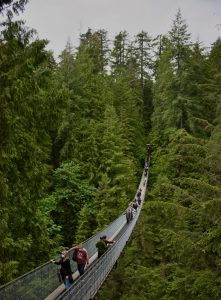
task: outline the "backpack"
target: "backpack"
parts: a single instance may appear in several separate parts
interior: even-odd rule
[[[77,261],[77,256],[78,250],[75,249],[73,252],[72,257],[73,261],[77,262],[75,261]]]

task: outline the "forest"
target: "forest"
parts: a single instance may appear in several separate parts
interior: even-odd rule
[[[180,9],[177,13],[167,34],[151,37],[147,31],[141,31],[130,40],[128,31],[120,31],[111,42],[105,29],[96,30],[90,29],[80,35],[80,44],[74,47],[69,40],[56,62],[52,52],[46,49],[48,41],[39,39],[35,30],[26,27],[25,22],[14,18],[18,13],[21,18],[27,1],[0,0],[1,25],[0,40],[0,243],[0,285],[4,284],[44,263],[63,249],[86,239],[106,226],[122,213],[135,194],[145,159],[147,142],[153,145],[148,192],[136,229],[117,265],[111,273],[96,298],[100,300],[114,299],[129,300],[221,299],[221,71],[221,39],[217,39],[209,48],[204,48],[199,41],[193,42]]]

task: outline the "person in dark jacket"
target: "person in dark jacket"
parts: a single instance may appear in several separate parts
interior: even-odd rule
[[[61,277],[66,289],[70,287],[73,283],[74,282],[72,277],[72,273],[73,273],[71,269],[70,260],[68,254],[69,253],[65,250],[61,253],[61,257],[59,261],[51,260],[51,262],[57,265],[60,265],[60,273]]]
[[[129,222],[133,220],[133,211],[132,206],[128,206],[128,207],[125,212],[127,223],[131,223]]]
[[[137,202],[139,206],[140,205],[142,200],[140,196],[137,198]]]
[[[144,169],[144,176],[147,176],[148,172],[148,168],[149,169],[147,165],[146,165]]]
[[[140,188],[137,193],[137,197],[141,197],[142,191],[142,189]]]
[[[133,208],[137,213],[138,205],[136,199],[133,203]]]

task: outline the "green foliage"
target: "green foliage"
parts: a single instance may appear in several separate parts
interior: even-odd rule
[[[140,104],[140,88],[139,86],[135,88],[132,85],[132,81],[135,81],[135,79],[130,78],[128,73],[124,71],[121,75],[117,76],[115,82],[112,87],[113,93],[113,103],[116,110],[117,114],[121,121],[121,125],[123,129],[123,133],[124,137],[127,141],[127,144],[129,148],[129,152],[133,154],[133,156],[139,159],[143,158],[145,154],[143,145],[145,144],[144,138],[145,138],[144,124],[141,116],[142,102]]]
[[[95,70],[97,66],[95,62],[100,59],[100,53],[96,52],[100,46],[100,42],[94,37],[98,37],[89,30],[86,34],[81,36],[81,43],[76,55],[72,55],[71,48],[67,46],[65,51],[62,55],[58,70],[59,78],[63,80],[69,78],[68,88],[70,92],[70,96],[64,113],[64,117],[58,132],[58,140],[62,146],[60,150],[60,157],[62,160],[73,161],[81,166],[83,172],[91,184],[95,185],[99,189],[94,202],[85,204],[82,211],[77,232],[78,239],[84,236],[88,237],[90,230],[96,231],[106,225],[116,217],[125,207],[131,194],[135,191],[137,180],[136,173],[139,168],[139,161],[144,157],[144,148],[143,129],[142,120],[139,121],[139,109],[137,106],[137,94],[123,76],[118,76],[117,80],[113,80],[112,76],[105,75]],[[104,51],[104,61],[106,56]],[[68,64],[65,63],[68,58]]]
[[[96,207],[98,212],[97,219],[100,229],[105,225],[107,225],[117,217],[120,211],[123,211],[128,202],[127,195],[130,195],[135,189],[136,179],[135,174],[135,170],[133,166],[133,159],[126,153],[129,149],[129,143],[124,137],[124,133],[115,110],[113,106],[107,106],[104,115],[104,119],[101,132],[102,136],[101,142],[99,146],[100,150],[100,166],[98,171],[100,175],[99,181],[98,192],[96,203]]]
[[[187,27],[181,15],[179,10],[170,32],[162,53],[157,63],[156,80],[154,88],[153,103],[154,109],[152,117],[153,129],[158,131],[162,135],[163,139],[167,139],[175,130],[184,128],[188,132],[200,137],[208,137],[211,133],[216,104],[212,97],[208,97],[208,93],[211,94],[214,83],[206,57],[203,53],[203,49],[201,49],[199,43],[191,45],[187,31]]]
[[[150,190],[138,225],[123,257],[104,288],[98,295],[101,299],[220,299],[220,248],[221,242],[220,219],[220,165],[221,160],[220,149],[220,40],[216,42],[208,56],[198,44],[193,45],[179,10],[170,32],[161,39],[155,64],[154,81],[151,77],[153,64],[150,56],[151,40],[147,33],[142,31],[130,43],[127,32],[120,32],[115,38],[113,48],[110,52],[106,30],[99,30],[94,32],[90,29],[80,36],[80,46],[76,49],[68,42],[61,54],[59,64],[55,63],[51,53],[45,50],[48,41],[36,39],[34,30],[26,30],[22,21],[10,22],[10,18],[1,26],[0,47],[0,137],[0,197],[1,201],[0,218],[0,282],[4,283],[45,261],[64,245],[71,246],[73,242],[79,243],[107,225],[123,211],[133,196],[140,178],[140,172],[145,153],[146,138],[153,145],[154,151],[151,159],[150,176]],[[18,1],[17,9],[23,10],[26,1]]]
[[[80,243],[80,242],[84,241],[90,237],[91,237],[92,233],[93,232],[97,231],[98,226],[97,215],[97,208],[95,204],[95,201],[91,201],[87,203],[85,203],[80,212],[78,215],[79,220],[79,224],[77,228],[75,237],[76,243]]]
[[[0,79],[0,99],[1,103],[0,124],[1,141],[0,146],[0,171],[2,175],[2,180],[0,192],[1,204],[3,215],[4,230],[5,234],[0,241],[2,246],[0,249],[3,272],[1,283],[15,275],[29,270],[41,262],[48,258],[50,249],[53,245],[47,232],[47,224],[42,214],[40,214],[41,200],[49,186],[48,176],[51,170],[47,162],[50,154],[51,140],[46,128],[49,123],[49,116],[42,122],[45,100],[43,96],[46,89],[50,89],[53,61],[51,54],[44,49],[48,42],[41,40],[34,40],[34,32],[25,29],[22,22],[13,22],[8,21],[1,32],[0,61],[1,70]],[[34,253],[25,264],[29,252]],[[8,268],[13,263],[14,269]]]
[[[212,65],[214,69],[220,73],[221,69],[221,59],[220,50],[221,44],[221,40],[219,37],[213,44],[213,45],[211,50],[209,54],[209,60]]]
[[[121,73],[121,70],[125,69],[126,65],[127,65],[128,55],[128,34],[126,31],[122,31],[114,37],[114,46],[111,52],[111,62],[112,64],[111,69],[114,75],[115,74]]]
[[[82,180],[82,175],[79,166],[75,165],[75,164],[71,162],[69,163],[63,163],[54,173],[54,191],[50,197],[50,201],[54,202],[54,206],[51,210],[51,214],[56,225],[60,226],[60,231],[62,236],[64,245],[71,246],[75,239],[75,233],[78,226],[79,219],[81,210],[85,203],[91,201],[93,197],[94,191],[88,184],[86,181]]]

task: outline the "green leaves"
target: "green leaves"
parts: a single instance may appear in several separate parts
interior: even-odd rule
[[[50,152],[51,141],[47,130],[48,118],[43,119],[45,106],[45,90],[50,87],[51,79],[51,54],[45,51],[46,41],[32,41],[34,32],[26,30],[20,21],[13,23],[9,21],[4,24],[4,29],[1,33],[0,62],[1,69],[0,80],[0,98],[1,106],[0,121],[1,127],[0,131],[1,137],[0,146],[0,171],[2,175],[2,180],[0,192],[1,204],[3,212],[3,224],[7,224],[0,242],[4,247],[0,251],[4,261],[3,269],[12,263],[15,268],[5,275],[1,280],[10,279],[15,273],[20,274],[28,270],[40,262],[44,261],[48,256],[42,245],[50,250],[51,242],[47,233],[47,220],[39,213],[41,205],[41,198],[49,187],[47,175],[51,170],[47,162]],[[30,251],[34,253],[29,260],[28,264],[23,262]]]
[[[87,183],[88,182],[82,180],[82,175],[79,167],[72,162],[68,163],[64,163],[55,171],[54,176],[54,191],[49,200],[54,203],[50,210],[50,213],[53,218],[55,224],[60,227],[61,231],[60,232],[63,238],[63,242],[65,246],[71,246],[75,239],[75,232],[78,226],[79,218],[82,207],[93,199],[94,191]]]

